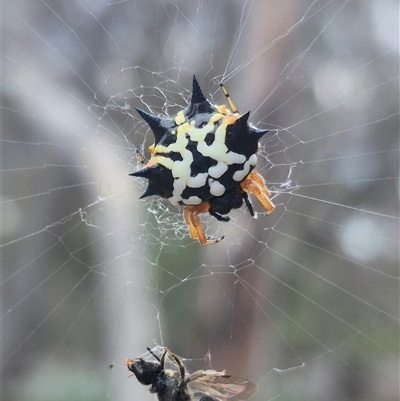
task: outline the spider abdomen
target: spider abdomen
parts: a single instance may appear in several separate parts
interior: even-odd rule
[[[214,197],[222,196],[226,191],[243,181],[255,166],[257,160],[258,140],[267,131],[256,129],[248,123],[249,112],[243,115],[233,114],[225,107],[213,105],[204,97],[194,77],[194,86],[191,104],[188,108],[177,113],[174,117],[163,119],[148,114],[140,110],[140,114],[149,124],[155,136],[155,143],[151,149],[152,157],[145,167],[131,175],[144,177],[149,180],[148,186],[142,197],[153,195],[157,195],[167,199],[174,205],[197,205]]]

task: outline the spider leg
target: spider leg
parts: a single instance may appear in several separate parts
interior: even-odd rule
[[[216,238],[208,238],[206,237],[200,221],[198,215],[201,213],[205,213],[209,212],[210,206],[209,202],[204,202],[198,205],[189,206],[185,206],[184,211],[184,217],[187,224],[189,228],[189,232],[192,239],[196,239],[203,245],[214,244],[221,241],[225,237],[223,236]]]
[[[247,192],[243,192],[243,198],[248,209],[252,217],[253,215],[254,217],[254,210],[252,205],[249,199]]]
[[[214,217],[219,221],[227,222],[231,219],[229,217],[225,216],[222,215],[214,211],[210,208],[209,213],[210,215]]]
[[[238,110],[236,106],[231,98],[229,93],[225,86],[221,83],[220,82],[220,87],[226,98],[231,109],[232,113],[238,113]]]
[[[243,190],[247,193],[252,193],[259,201],[264,207],[267,211],[267,215],[273,212],[275,208],[275,206],[270,199],[271,194],[267,187],[263,178],[261,175],[254,171],[253,170],[241,184],[240,184]]]
[[[141,165],[145,165],[146,163],[146,161],[143,155],[139,150],[140,149],[136,149],[136,156],[138,160]]]

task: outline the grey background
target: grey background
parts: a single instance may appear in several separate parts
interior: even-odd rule
[[[399,354],[399,249],[398,2],[388,0],[274,1],[85,1],[2,1],[2,387],[2,400],[146,400],[154,397],[128,373],[122,359],[142,355],[146,346],[165,345],[186,359],[189,370],[210,367],[209,350],[213,368],[251,379],[260,387],[255,400],[398,400]],[[179,211],[156,200],[138,200],[145,183],[127,176],[138,167],[134,149],[146,151],[153,138],[132,107],[139,107],[158,114],[173,114],[187,103],[194,73],[211,101],[224,102],[218,83],[223,79],[240,111],[251,110],[251,122],[271,133],[262,140],[258,169],[267,181],[277,207],[272,216],[252,219],[244,209],[233,212],[228,225],[205,218],[209,235],[227,235],[221,244],[204,248],[189,239]],[[255,200],[256,211],[263,212]]]

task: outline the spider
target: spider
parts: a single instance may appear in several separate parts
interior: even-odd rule
[[[253,396],[257,391],[257,386],[249,380],[228,375],[224,371],[220,372],[213,370],[199,370],[191,374],[187,373],[182,361],[179,357],[165,348],[161,358],[155,355],[151,349],[147,348],[157,361],[146,361],[140,358],[134,360],[126,359],[125,361],[129,370],[134,373],[139,382],[144,385],[151,385],[150,390],[151,393],[156,393],[159,401],[224,401],[229,400],[234,401],[245,400]],[[165,366],[168,362],[169,370]]]
[[[224,85],[220,84],[222,90],[227,99],[230,109],[225,105],[213,105],[206,99],[194,75],[191,102],[187,108],[178,112],[175,116],[163,118],[149,114],[142,110],[136,109],[141,117],[147,122],[154,135],[155,143],[149,147],[151,157],[144,167],[130,175],[148,179],[148,186],[140,198],[155,195],[168,199],[172,205],[184,205],[184,216],[192,239],[196,239],[203,245],[214,244],[222,240],[224,236],[216,238],[206,237],[198,215],[207,212],[220,221],[227,222],[230,211],[241,207],[244,201],[251,215],[254,216],[254,210],[247,194],[253,194],[265,208],[269,215],[276,208],[270,199],[271,195],[261,175],[253,170],[256,164],[260,138],[268,131],[256,128],[248,122],[250,112],[240,115]]]

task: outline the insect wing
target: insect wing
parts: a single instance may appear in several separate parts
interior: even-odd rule
[[[219,401],[229,400],[230,401],[244,401],[250,398],[256,394],[257,390],[256,384],[248,380],[238,377],[226,375],[212,374],[205,374],[205,375],[194,380],[187,384],[192,392],[195,393],[195,399],[196,401],[200,400],[203,394],[207,395],[214,398]]]

